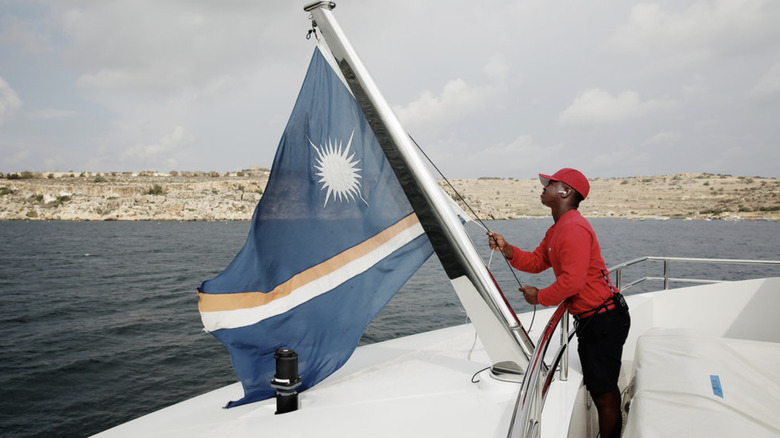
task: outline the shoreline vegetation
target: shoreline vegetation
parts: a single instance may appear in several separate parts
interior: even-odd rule
[[[0,175],[0,220],[124,221],[219,221],[250,220],[271,173],[267,168],[231,172],[42,172],[13,172]],[[579,209],[584,216],[591,218],[609,217],[631,219],[780,220],[780,180],[774,178],[752,177],[702,173],[590,179],[591,193]],[[549,217],[549,210],[540,204],[541,186],[537,178],[520,179],[483,177],[476,179],[458,179],[449,181],[482,220],[495,220]],[[458,198],[443,179],[440,184],[453,199]],[[470,210],[458,202],[470,215]]]

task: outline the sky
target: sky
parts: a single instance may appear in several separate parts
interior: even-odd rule
[[[404,126],[448,178],[508,177],[528,178],[574,166],[590,177],[618,177],[696,172],[780,178],[780,3],[776,0],[667,0],[640,2],[621,0],[485,0],[481,1],[340,0],[333,13]],[[316,43],[305,38],[311,22],[300,0],[47,0],[0,0],[0,173],[27,171],[236,171],[256,166],[269,167],[302,82]]]

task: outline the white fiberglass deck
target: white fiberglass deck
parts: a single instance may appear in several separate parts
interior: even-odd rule
[[[170,407],[106,431],[98,436],[232,437],[265,436],[307,437],[316,436],[361,436],[384,437],[413,436],[506,436],[519,384],[496,381],[484,370],[490,363],[478,340],[469,357],[475,337],[473,328],[468,324],[361,347],[355,353],[345,366],[316,387],[300,394],[300,410],[276,416],[274,399],[229,409],[222,408],[227,401],[240,398],[242,390],[238,383]],[[573,401],[581,376],[576,369],[571,369],[569,385],[560,385],[555,389],[557,399]],[[537,315],[536,325],[541,327],[548,315]],[[557,416],[571,411],[569,406],[559,410]],[[565,432],[566,424],[560,424],[561,433]]]

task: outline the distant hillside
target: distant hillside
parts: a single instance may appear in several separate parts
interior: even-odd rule
[[[595,178],[590,180],[591,188],[589,196],[580,206],[581,213],[588,217],[651,218],[734,219],[780,219],[780,179],[707,174],[675,174],[655,176],[641,176],[622,178]],[[451,183],[481,217],[498,219],[541,216],[549,216],[549,210],[540,203],[541,186],[538,179],[504,179],[483,178],[476,180],[455,180]]]
[[[168,173],[146,172],[92,173],[53,172],[44,174],[27,172],[11,173],[0,177],[0,220],[249,220],[267,182],[269,170],[258,170],[222,173],[212,172],[176,172]],[[676,174],[670,175],[618,178],[595,178],[591,180],[591,193],[579,210],[587,217],[611,217],[637,219],[662,218],[780,220],[780,179],[707,174]],[[452,184],[481,219],[510,219],[522,217],[546,217],[550,211],[540,204],[541,187],[538,179],[481,178],[452,180]],[[445,190],[456,200],[453,190],[440,181]]]

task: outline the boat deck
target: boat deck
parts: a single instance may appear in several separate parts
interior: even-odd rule
[[[275,399],[223,410],[225,403],[242,397],[242,389],[239,383],[203,395],[140,418],[97,435],[101,437],[124,436],[193,437],[295,436],[356,436],[395,437],[399,436],[506,437],[520,384],[495,380],[487,368],[490,362],[471,325],[463,325],[360,347],[345,366],[315,387],[300,394],[300,410],[275,416]],[[624,374],[622,381],[637,398],[630,403],[625,437],[677,435],[665,419],[671,409],[680,419],[676,424],[685,426],[684,436],[713,436],[712,430],[700,428],[714,416],[725,419],[724,408],[759,425],[752,436],[780,436],[776,412],[780,412],[780,375],[780,333],[772,329],[774,312],[780,307],[780,277],[698,286],[627,296],[632,316],[632,328],[624,350]],[[553,382],[542,415],[541,437],[595,436],[594,413],[582,389],[578,355],[570,353],[569,380]],[[536,338],[554,309],[538,310],[532,339]],[[713,393],[710,374],[721,378],[723,398]],[[686,346],[667,334],[686,334]],[[527,328],[532,316],[524,313],[519,317]],[[665,390],[668,398],[661,402],[655,396]],[[704,403],[681,402],[692,398]],[[694,358],[697,349],[707,352]],[[576,352],[576,336],[570,346]],[[764,377],[751,377],[758,370]],[[754,401],[742,406],[746,397]]]
[[[299,394],[300,410],[275,416],[276,404],[274,399],[223,410],[225,404],[242,396],[241,384],[231,385],[150,414],[97,435],[101,437],[127,436],[192,437],[240,437],[257,435],[299,437],[322,436],[361,436],[384,437],[413,436],[488,436],[505,437],[519,385],[494,379],[486,369],[491,364],[471,325],[463,325],[360,347],[346,365],[315,387]],[[557,385],[551,397],[573,403],[581,378],[577,363],[573,362],[567,385]],[[542,326],[547,310],[537,317],[537,325]],[[556,416],[561,415],[551,408],[544,415]],[[561,408],[562,413],[572,410],[569,406]],[[569,424],[559,424],[564,433]]]

